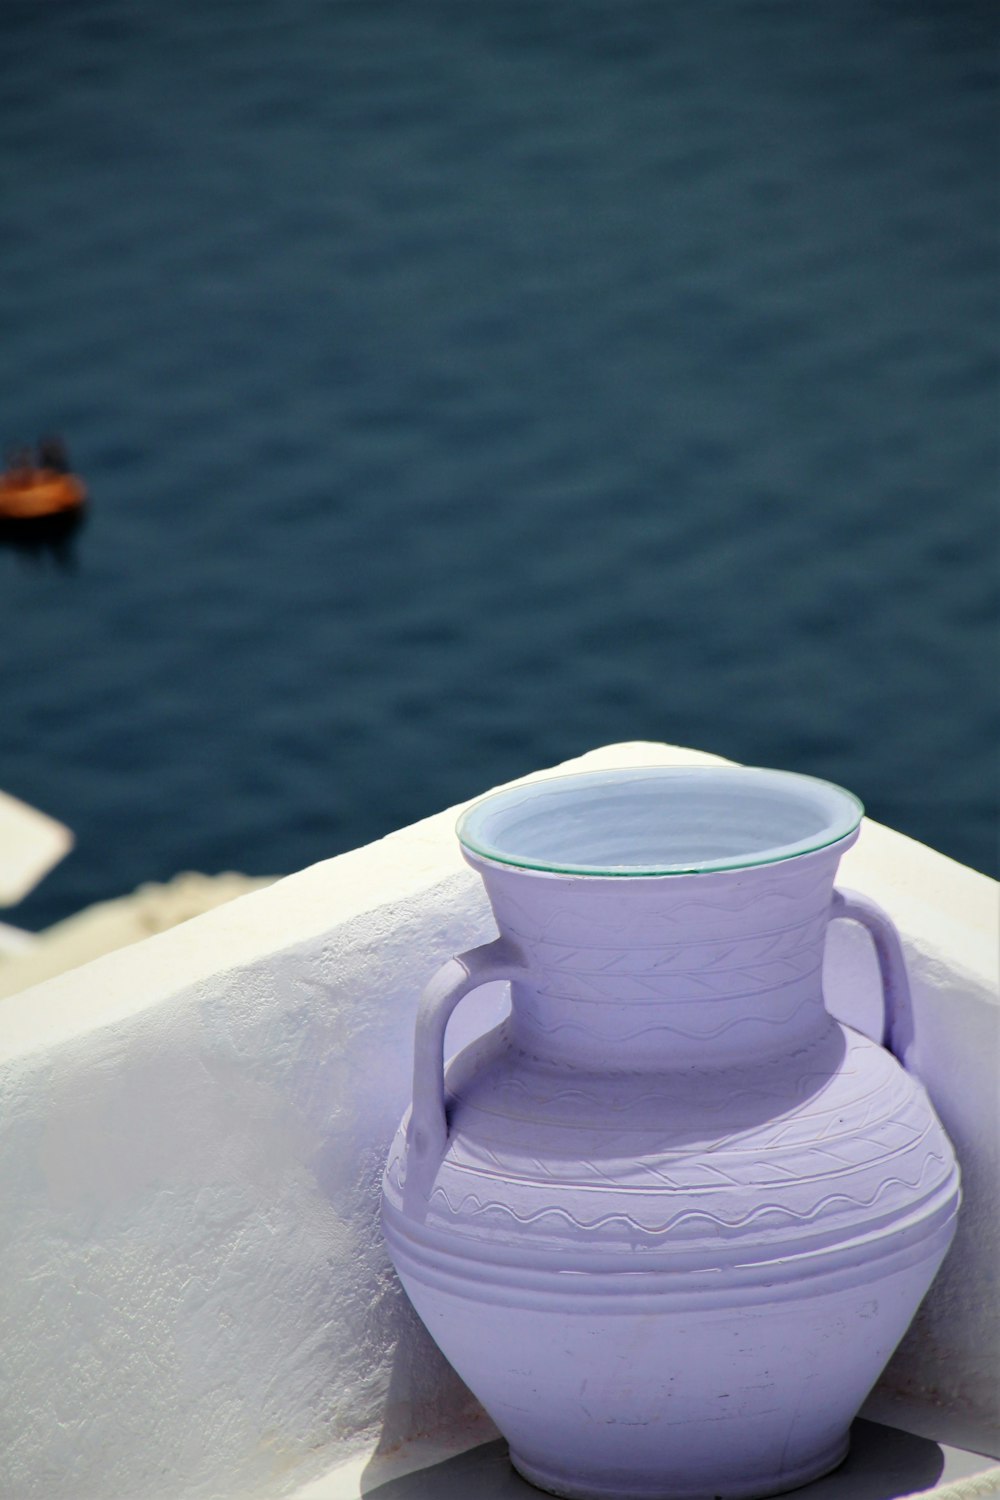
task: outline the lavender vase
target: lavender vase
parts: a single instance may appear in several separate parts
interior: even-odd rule
[[[862,809],[853,796],[825,782],[787,773],[731,767],[627,770],[556,778],[492,795],[465,812],[458,829],[465,857],[483,878],[501,936],[446,963],[425,990],[417,1020],[413,1098],[390,1153],[382,1194],[384,1235],[404,1286],[431,1334],[509,1441],[513,1465],[539,1488],[567,1497],[752,1497],[788,1491],[832,1469],[846,1456],[849,1425],[923,1299],[953,1236],[960,1189],[952,1149],[919,1082],[905,1069],[910,1032],[907,983],[897,936],[888,918],[868,900],[833,888],[839,857],[856,840]],[[886,997],[882,1044],[835,1022],[824,1008],[820,977],[827,924],[835,917],[861,922],[873,936]],[[447,1018],[464,994],[496,978],[511,981],[510,1017],[457,1055],[444,1077],[442,1049]]]

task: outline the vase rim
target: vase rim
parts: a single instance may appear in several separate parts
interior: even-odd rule
[[[717,873],[755,868],[815,853],[855,835],[865,812],[856,795],[831,782],[797,772],[735,765],[653,765],[561,774],[490,793],[469,805],[458,818],[457,833],[464,852],[497,864],[545,874],[608,878],[660,877]]]

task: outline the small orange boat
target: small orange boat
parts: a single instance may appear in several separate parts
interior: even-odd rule
[[[53,442],[42,446],[37,465],[29,453],[18,455],[0,477],[0,520],[29,521],[62,515],[80,509],[86,498],[86,487],[81,479],[69,471],[64,461],[64,451],[59,444]]]

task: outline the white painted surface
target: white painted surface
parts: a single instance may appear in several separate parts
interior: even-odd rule
[[[955,1242],[933,1288],[886,1373],[883,1384],[912,1396],[923,1396],[991,1429],[991,1450],[999,1455],[997,1394],[1000,1389],[1000,1152],[1000,981],[1000,906],[997,883],[881,825],[866,821],[860,841],[843,859],[837,884],[856,887],[886,907],[902,933],[912,994],[915,1030],[915,1066],[957,1151],[963,1175],[963,1207]],[[878,988],[868,939],[856,924],[838,921],[830,928],[824,983],[829,1006],[838,1016],[871,1031],[876,1020]]]
[[[73,847],[74,835],[65,825],[8,794],[0,791],[0,907],[10,906],[22,900]]]
[[[458,855],[452,810],[23,993],[0,1010],[0,1192],[4,1206],[0,1260],[0,1496],[14,1500],[169,1500],[278,1495],[367,1450],[380,1432],[383,1450],[412,1435],[462,1427],[472,1407],[403,1302],[381,1247],[375,1214],[382,1158],[408,1093],[412,1023],[421,983],[446,956],[494,935],[484,893]],[[992,1209],[1000,1194],[997,1154],[996,884],[871,823],[844,864],[843,880],[883,903],[901,926],[914,980],[919,1066],[963,1160],[968,1199],[955,1251],[890,1373],[894,1384],[982,1421],[994,1392],[999,1338],[986,1319],[1000,1248]],[[835,1010],[861,1020],[876,994],[863,935],[842,922],[831,932],[827,983]],[[570,767],[713,760],[672,746],[609,746]],[[456,1047],[500,1011],[499,987],[464,1002],[450,1037]]]

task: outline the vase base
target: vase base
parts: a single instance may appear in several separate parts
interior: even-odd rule
[[[772,1477],[739,1478],[686,1485],[683,1479],[667,1480],[662,1478],[629,1480],[586,1479],[579,1475],[547,1468],[525,1460],[512,1450],[509,1458],[516,1471],[529,1483],[538,1489],[566,1500],[761,1500],[797,1489],[826,1475],[843,1463],[848,1453],[850,1436],[846,1435],[835,1444],[791,1470],[787,1469]]]

